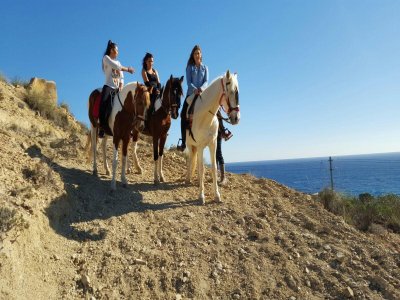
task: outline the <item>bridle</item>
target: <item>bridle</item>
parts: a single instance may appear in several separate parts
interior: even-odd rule
[[[168,93],[168,100],[167,107],[166,107],[163,105],[162,106],[164,110],[167,115],[171,114],[172,110],[177,108],[178,105],[176,99],[176,94],[174,103],[171,103],[172,94],[174,93],[175,94],[173,91],[173,79],[174,81],[173,77],[172,80],[169,80],[165,88],[165,89],[169,88]],[[162,97],[162,104],[165,104],[164,103],[164,97]],[[169,87],[168,85],[169,83]]]
[[[145,112],[146,110],[143,111],[143,115],[141,115],[137,114],[137,101],[136,97],[138,92],[136,92],[134,97],[133,100],[134,114],[134,118],[133,122],[137,121],[138,120],[144,122],[145,120]],[[146,88],[146,92],[145,90],[144,93],[149,93],[149,92]],[[139,87],[138,85],[137,89]]]
[[[228,80],[224,86],[223,79],[222,77],[220,81],[221,83],[222,89],[222,93],[219,100],[219,105],[223,107],[224,110],[224,108],[222,103],[222,99],[225,98],[226,101],[228,106],[228,110],[227,114],[229,115],[232,111],[236,111],[239,112],[239,105],[235,106],[237,107],[232,107],[229,100],[229,96],[227,92],[227,86],[231,83]]]

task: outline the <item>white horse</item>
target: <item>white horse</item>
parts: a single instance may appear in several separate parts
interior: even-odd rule
[[[108,124],[113,134],[113,153],[112,174],[111,189],[116,190],[116,182],[115,178],[118,161],[118,147],[121,140],[123,144],[122,153],[123,158],[122,162],[121,181],[125,187],[127,183],[126,176],[126,172],[127,150],[131,132],[133,128],[142,131],[144,127],[145,114],[150,104],[150,100],[149,95],[151,91],[148,91],[147,87],[138,83],[129,83],[117,94],[114,96],[112,110],[111,114],[108,120]],[[94,90],[89,97],[89,118],[91,122],[91,146],[93,161],[93,175],[97,176],[97,168],[96,155],[98,131],[99,124],[93,114],[93,109],[95,100],[99,92],[98,90]],[[104,167],[108,176],[110,173],[106,153],[106,148],[108,136],[107,133],[103,139],[102,143]]]
[[[232,125],[237,125],[240,119],[239,104],[239,88],[236,74],[232,74],[228,71],[224,75],[217,78],[203,91],[201,95],[196,101],[194,105],[192,126],[191,127],[192,137],[189,133],[189,130],[186,131],[186,142],[189,152],[189,157],[187,166],[186,183],[190,183],[190,179],[195,167],[195,158],[197,157],[199,184],[199,200],[205,205],[204,186],[204,175],[203,154],[204,148],[208,146],[210,153],[210,158],[212,166],[213,192],[214,190],[214,201],[221,202],[221,197],[218,189],[217,180],[216,155],[216,143],[218,128],[218,121],[216,116],[219,106],[223,106],[228,115]],[[187,100],[189,104],[193,101],[194,96],[190,96]]]

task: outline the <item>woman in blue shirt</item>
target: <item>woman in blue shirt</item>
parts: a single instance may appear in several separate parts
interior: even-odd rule
[[[186,97],[182,108],[181,117],[181,138],[182,142],[180,146],[178,141],[177,150],[184,151],[186,147],[186,132],[188,121],[186,117],[188,105],[186,101],[187,98],[194,93],[196,96],[195,98],[202,93],[207,86],[208,82],[208,67],[202,63],[202,54],[201,49],[199,45],[195,45],[191,52],[187,65],[186,70],[186,76],[187,84],[188,88]]]

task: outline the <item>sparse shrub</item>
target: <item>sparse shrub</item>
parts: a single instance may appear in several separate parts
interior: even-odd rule
[[[369,202],[373,201],[374,197],[371,194],[367,193],[363,193],[359,195],[359,200],[363,203],[371,203]]]
[[[29,82],[18,77],[14,77],[11,81],[10,83],[14,86],[16,87],[17,86],[21,86],[25,88],[27,88],[29,84]]]
[[[387,195],[377,197],[377,202],[375,208],[375,212],[379,221],[381,221],[376,223],[384,223],[387,227],[391,229],[395,232],[400,233],[400,196],[393,194],[389,194]]]
[[[335,214],[343,217],[347,223],[351,224],[363,231],[367,231],[372,224],[380,224],[400,234],[400,196],[391,194],[377,197],[372,196],[371,194],[365,193],[361,194],[357,197],[349,196],[334,192],[328,189],[325,189],[318,194],[318,198],[326,209]]]
[[[84,134],[84,135],[88,134],[89,130],[89,129],[86,124],[80,121],[77,121],[77,123],[80,129],[79,132],[80,134]]]
[[[70,124],[67,113],[63,109],[59,108],[56,108],[54,114],[52,121],[53,120],[55,124],[56,125],[66,130],[67,130],[70,128]]]
[[[32,109],[39,112],[41,116],[42,116],[53,121],[55,117],[55,111],[57,107],[56,106],[54,102],[46,96],[43,92],[37,91],[33,89],[29,89],[26,94],[24,100],[29,106]]]
[[[324,208],[333,213],[339,215],[343,215],[345,212],[345,206],[341,197],[340,194],[336,193],[333,191],[329,189],[324,189],[323,191],[319,193],[319,197],[324,207]]]
[[[31,167],[27,167],[21,171],[23,172],[24,178],[32,182],[35,186],[41,185],[45,185],[49,183],[53,182],[53,172],[52,170],[46,163],[42,162],[38,162]]]
[[[8,83],[8,81],[4,74],[0,72],[0,82]]]
[[[64,109],[68,112],[70,113],[70,109],[68,104],[64,102],[61,102],[60,107]]]
[[[27,227],[27,223],[21,214],[16,211],[18,210],[11,208],[2,205],[0,208],[0,233],[4,233],[8,232],[9,231],[13,228],[20,228]],[[1,234],[0,235],[1,238]]]

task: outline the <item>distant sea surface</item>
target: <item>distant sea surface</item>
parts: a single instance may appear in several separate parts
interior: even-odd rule
[[[332,157],[333,179],[333,184],[336,191],[342,192],[356,196],[361,193],[369,193],[375,196],[392,193],[400,195],[400,152],[394,153],[360,155],[342,156]],[[249,173],[257,177],[271,179],[302,192],[309,193],[317,193],[326,187],[330,187],[331,182],[330,177],[329,157],[323,158],[293,159],[250,162],[227,163],[226,166],[227,171],[238,174]]]

